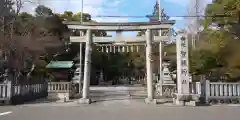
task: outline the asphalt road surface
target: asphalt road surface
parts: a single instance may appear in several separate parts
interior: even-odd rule
[[[229,106],[225,105],[219,106],[192,107],[178,107],[174,106],[154,105],[150,105],[139,101],[127,100],[117,100],[115,101],[109,101],[101,102],[89,105],[70,104],[68,105],[58,105],[54,106],[48,105],[29,105],[10,107],[0,107],[0,120],[240,120],[240,106]]]
[[[229,106],[225,105],[217,106],[188,107],[180,107],[172,106],[171,104],[167,105],[159,105],[145,104],[143,99],[147,97],[146,96],[145,90],[141,87],[91,87],[91,97],[98,102],[88,105],[77,104],[76,102],[62,103],[48,103],[39,102],[31,103],[23,105],[15,106],[0,106],[0,120],[240,120],[240,106]],[[143,96],[138,99],[130,99],[132,95]]]

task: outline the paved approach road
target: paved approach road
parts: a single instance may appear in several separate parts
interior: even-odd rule
[[[240,106],[230,106],[222,105],[224,106],[196,107],[178,107],[170,106],[145,104],[143,99],[147,97],[142,87],[91,87],[91,98],[98,102],[88,105],[83,105],[72,102],[66,103],[36,103],[38,102],[17,106],[0,106],[0,120],[240,120]],[[130,99],[129,94],[138,96],[137,99]]]
[[[108,101],[96,103],[89,105],[70,104],[66,106],[58,105],[60,106],[40,105],[29,105],[10,107],[0,107],[0,120],[240,120],[240,106],[227,106],[225,105],[221,106],[199,107],[180,107],[157,105],[147,105],[141,101],[127,100],[126,101],[122,100]]]

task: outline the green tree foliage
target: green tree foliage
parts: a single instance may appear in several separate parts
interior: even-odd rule
[[[71,11],[64,11],[64,13],[62,14],[58,14],[59,17],[67,21],[79,21],[80,22],[81,21],[81,17],[82,13],[80,12],[75,14]],[[91,20],[91,15],[87,14],[88,13],[83,13],[83,22],[90,22]],[[92,22],[94,22],[93,20]]]
[[[43,5],[41,5],[37,6],[37,8],[35,10],[36,17],[37,16],[48,16],[53,15],[53,13],[51,9]]]
[[[67,37],[66,34],[68,31],[68,27],[63,24],[61,19],[57,16],[52,13],[50,9],[44,6],[38,6],[36,9],[36,16],[25,12],[19,13],[17,11],[21,8],[17,5],[16,11],[9,9],[10,13],[5,12],[5,18],[7,18],[3,25],[4,30],[0,32],[3,33],[5,37],[1,36],[1,48],[0,48],[8,59],[7,64],[7,68],[15,74],[22,73],[22,75],[27,73],[28,76],[35,70],[38,65],[41,56],[50,56],[63,51],[63,40]],[[9,4],[6,6],[10,7],[14,4]],[[8,20],[10,15],[13,20]]]
[[[240,0],[213,0],[213,2],[207,6],[205,14],[207,16],[214,16],[212,17],[207,17],[201,21],[203,22],[204,30],[200,34],[200,39],[197,44],[197,48],[192,50],[190,54],[191,62],[190,60],[191,65],[190,69],[192,73],[197,74],[204,74],[208,76],[213,80],[219,80],[221,76],[227,76],[229,81],[238,81],[240,77],[240,62],[239,64],[240,56],[240,51],[238,46],[240,45],[239,39],[240,35],[239,32],[240,26]],[[215,29],[212,27],[215,26]]]
[[[67,21],[71,21],[80,22],[81,20],[81,15],[83,15],[83,22],[91,22],[96,23],[96,21],[91,20],[91,15],[90,15],[86,13],[82,13],[80,12],[75,14],[71,11],[64,11],[64,13],[62,14],[57,14],[57,16],[59,16],[62,20]],[[92,33],[96,36],[105,36],[108,34],[104,31],[95,31]],[[78,30],[74,30],[76,31],[73,31],[71,35],[75,36],[79,36],[80,35],[80,31]]]

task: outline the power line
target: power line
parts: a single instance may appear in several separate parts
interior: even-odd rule
[[[217,18],[228,17],[233,17],[229,15],[214,15],[210,16],[204,15],[196,15],[192,16],[184,15],[178,15],[180,16],[177,15],[175,16],[168,16],[171,17],[182,17],[187,18],[185,17],[192,18],[190,17],[195,18],[204,17],[207,18],[205,17],[215,18],[213,17]],[[95,16],[90,16],[93,17],[108,17],[123,18],[147,18],[145,17],[150,18],[148,17],[155,18],[159,18],[156,16],[157,17],[153,16],[145,15],[147,16],[118,16],[114,15],[116,16],[104,15],[97,15]],[[163,15],[162,17],[164,17]]]

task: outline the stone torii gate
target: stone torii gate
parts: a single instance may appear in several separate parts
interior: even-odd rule
[[[95,43],[120,43],[124,44],[133,43],[145,43],[146,47],[146,68],[147,78],[146,76],[147,82],[147,97],[145,100],[146,103],[156,103],[156,99],[154,99],[153,79],[152,62],[152,49],[153,43],[158,43],[162,41],[166,41],[169,40],[169,35],[161,36],[153,36],[152,34],[152,30],[161,30],[163,31],[170,30],[173,25],[176,21],[167,20],[169,21],[154,22],[148,23],[150,22],[139,22],[117,23],[82,23],[82,24],[78,22],[65,22],[66,25],[71,29],[77,29],[81,31],[86,31],[86,36],[71,36],[70,38],[71,42],[76,42],[80,43],[80,49],[81,49],[82,44],[81,43],[85,43],[86,47],[85,48],[85,54],[84,69],[83,82],[82,97],[79,101],[80,103],[89,104],[91,103],[90,95],[89,94],[90,78],[91,64],[92,44]],[[95,30],[114,31],[117,33],[117,37],[114,41],[111,37],[93,37],[92,31],[97,31]],[[145,31],[145,36],[131,37],[124,37],[120,36],[120,31]],[[80,50],[80,62],[81,62],[81,52]],[[181,93],[182,90],[179,89]]]

